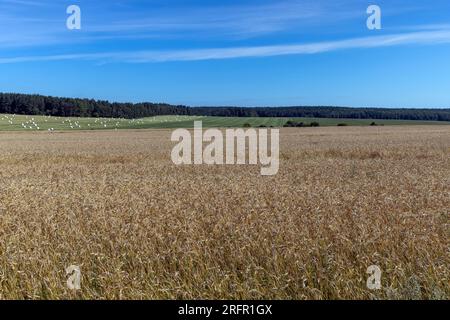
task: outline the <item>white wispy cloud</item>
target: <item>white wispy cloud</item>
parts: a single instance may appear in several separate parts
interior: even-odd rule
[[[136,12],[131,13],[125,20],[115,13],[111,13],[111,23],[91,25],[88,31],[95,32],[135,33],[140,32],[171,32],[182,31],[186,37],[186,32],[214,33],[216,37],[220,35],[250,35],[270,33],[287,29],[300,24],[306,25],[320,21],[324,23],[331,23],[338,16],[336,12],[340,13],[340,19],[348,18],[347,8],[339,10],[339,1],[327,2],[320,2],[312,0],[300,0],[282,1],[278,0],[270,3],[249,5],[249,4],[213,6],[186,7],[155,9],[150,11]]]
[[[149,63],[179,61],[192,61],[226,59],[257,57],[264,57],[288,55],[295,55],[316,54],[340,50],[359,49],[399,46],[404,45],[427,45],[450,44],[450,29],[444,29],[442,30],[416,32],[358,38],[354,38],[335,41],[269,46],[218,48],[189,50],[157,51],[105,52],[101,53],[83,53],[63,55],[35,56],[7,57],[0,58],[0,64],[5,64],[29,62],[76,60],[89,60],[101,63],[121,62],[122,63]]]
[[[225,5],[214,4],[198,6],[193,5],[187,6],[174,5],[170,6],[141,6],[132,2],[127,6],[121,1],[96,3],[79,0],[83,15],[83,30],[79,33],[84,35],[72,41],[79,43],[90,43],[105,39],[118,40],[130,40],[148,38],[196,38],[230,39],[255,37],[294,29],[301,30],[302,26],[332,23],[336,18],[343,19],[349,18],[348,8],[343,6],[339,9],[339,3],[346,0],[338,0],[330,2],[318,2],[314,0],[272,0],[264,3]],[[0,0],[0,37],[0,43],[4,48],[15,47],[45,46],[66,43],[69,37],[65,25],[66,13],[64,4],[46,0],[39,1],[31,0]],[[40,41],[29,41],[31,37],[39,38]],[[45,7],[36,11],[35,6]],[[15,34],[13,39],[8,35]],[[101,12],[101,20],[97,17]]]
[[[21,0],[1,0],[0,3],[1,4],[13,5],[18,6],[45,6],[49,4],[44,1],[39,1]]]
[[[73,44],[88,45],[114,41],[133,42],[139,41],[142,46],[151,43],[149,39],[193,41],[230,41],[257,38],[263,39],[277,35],[303,35],[311,32],[334,33],[339,30],[339,25],[351,21],[361,21],[361,27],[365,27],[364,20],[366,15],[365,6],[360,0],[338,0],[328,1],[306,0],[287,0],[245,1],[239,4],[219,3],[213,1],[209,4],[200,6],[193,1],[190,5],[188,0],[184,6],[180,0],[169,6],[157,0],[150,5],[137,0],[103,0],[95,1],[81,0],[75,1],[82,7],[82,29],[78,34],[69,34],[65,26],[66,13],[65,8],[69,3],[62,0],[0,0],[0,50],[13,50],[18,48],[45,47],[65,45],[69,42]],[[413,5],[410,0],[398,0],[383,11],[383,17],[405,14],[410,10],[419,11],[418,3],[426,0],[416,0]],[[418,31],[412,29],[402,31]]]

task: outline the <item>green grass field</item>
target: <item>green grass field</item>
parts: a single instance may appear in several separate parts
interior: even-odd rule
[[[192,128],[195,121],[203,121],[203,127],[242,127],[246,124],[250,124],[253,127],[265,126],[282,127],[287,121],[291,120],[308,124],[312,122],[317,122],[322,126],[336,126],[339,124],[345,124],[349,126],[367,126],[374,122],[380,125],[449,125],[450,122],[420,121],[390,120],[352,119],[310,118],[248,118],[226,117],[204,117],[182,116],[160,116],[133,120],[125,119],[99,118],[70,118],[42,116],[8,115],[0,114],[0,131],[40,131],[93,130],[137,129],[180,128]]]

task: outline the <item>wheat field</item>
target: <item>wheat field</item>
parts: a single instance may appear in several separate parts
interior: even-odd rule
[[[0,299],[448,299],[450,295],[449,245],[450,191],[450,126],[371,127],[281,129],[280,135],[280,169],[277,176],[261,177],[258,166],[174,166],[171,161],[170,130],[131,130],[84,132],[0,132]],[[366,285],[367,267],[378,265],[382,269],[381,290],[369,290]],[[69,290],[65,268],[75,264],[81,269],[81,290]]]

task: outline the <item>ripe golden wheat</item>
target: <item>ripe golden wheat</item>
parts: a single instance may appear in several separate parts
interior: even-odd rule
[[[449,243],[450,191],[450,126],[420,127],[325,128],[283,129],[280,134],[280,171],[276,177],[262,177],[256,166],[174,166],[170,158],[171,144],[169,130],[53,133],[0,133],[0,299],[212,299],[413,299],[418,298],[445,299],[450,296]],[[377,264],[382,270],[382,290],[372,291],[366,287],[366,269]],[[71,291],[67,286],[65,268],[77,264],[81,269],[81,291]]]

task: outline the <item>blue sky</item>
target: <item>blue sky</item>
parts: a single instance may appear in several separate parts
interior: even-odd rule
[[[450,0],[288,0],[229,0],[225,1],[201,0],[90,0],[0,0],[0,91],[102,99],[114,101],[146,101],[193,105],[277,106],[286,105],[336,105],[362,107],[450,107]],[[66,25],[66,8],[73,3],[81,8],[81,30],[67,30]],[[382,13],[382,30],[368,30],[366,8],[372,4],[380,6]]]

